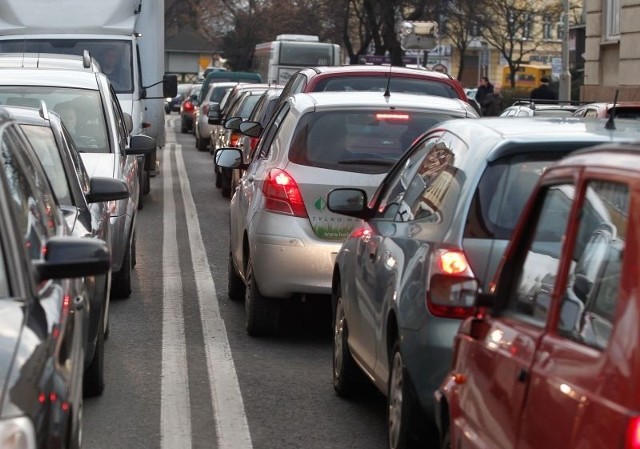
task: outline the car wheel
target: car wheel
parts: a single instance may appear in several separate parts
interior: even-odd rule
[[[231,175],[228,169],[221,169],[221,192],[222,196],[226,198],[230,198],[232,189],[231,184],[232,183],[231,179]]]
[[[206,139],[198,138],[196,141],[196,143],[198,151],[206,151],[208,148],[208,143]]]
[[[181,133],[185,134],[189,132],[189,129],[187,125],[184,120],[181,120],[181,129],[180,127]]]
[[[105,386],[104,375],[104,314],[100,317],[96,341],[96,346],[93,358],[90,364],[84,372],[83,387],[83,395],[86,397],[94,397],[102,394]]]
[[[219,169],[215,169],[215,187],[217,188],[221,188],[222,184],[222,179],[221,175],[218,170]]]
[[[403,357],[400,348],[400,341],[396,340],[391,351],[390,366],[390,370],[388,382],[388,393],[387,397],[388,405],[388,440],[390,449],[403,449],[407,447],[412,430],[410,424],[413,419],[415,406],[415,400],[408,375],[404,365]]]
[[[353,358],[348,345],[348,327],[344,310],[344,302],[342,296],[341,287],[338,283],[333,301],[334,305],[333,318],[333,383],[334,389],[339,396],[344,397],[351,397],[356,392],[357,388],[362,382],[362,373]]]
[[[133,237],[126,249],[121,269],[112,275],[111,293],[113,298],[121,299],[128,298],[131,293],[131,287],[132,255]]]
[[[254,336],[259,336],[275,334],[279,330],[280,308],[280,304],[278,300],[265,297],[260,292],[254,274],[252,259],[250,256],[247,266],[245,275],[247,280],[245,295],[245,309],[246,317],[245,326],[249,335]]]
[[[228,297],[232,300],[237,300],[242,299],[245,295],[245,285],[243,280],[236,271],[233,261],[231,251],[229,251],[228,272]]]

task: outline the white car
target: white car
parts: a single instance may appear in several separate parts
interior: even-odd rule
[[[111,295],[116,298],[129,297],[131,290],[131,274],[135,261],[135,221],[141,194],[140,183],[143,171],[139,166],[137,155],[150,153],[155,150],[156,140],[146,135],[131,136],[132,122],[131,117],[123,113],[118,99],[108,79],[87,53],[84,57],[67,55],[29,54],[5,54],[0,56],[0,104],[39,108],[43,100],[49,110],[59,111],[76,147],[82,154],[82,158],[89,176],[104,176],[122,180],[126,183],[129,193],[128,198],[110,202],[112,250],[112,270]],[[67,109],[75,110],[75,123],[65,121]]]
[[[216,162],[221,168],[247,168],[230,203],[229,296],[233,299],[245,298],[247,332],[253,335],[273,333],[278,330],[282,300],[309,295],[330,295],[334,260],[343,241],[360,221],[329,212],[326,206],[327,193],[335,187],[360,187],[372,194],[388,171],[419,135],[433,125],[450,118],[478,117],[469,104],[460,100],[441,97],[395,93],[385,97],[381,92],[353,92],[348,95],[338,92],[302,93],[289,97],[279,109],[262,133],[252,161],[248,166],[243,161],[241,148],[225,148],[216,152]],[[262,129],[259,123],[246,121],[239,126],[247,134]]]

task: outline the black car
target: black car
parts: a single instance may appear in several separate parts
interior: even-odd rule
[[[42,167],[22,130],[5,110],[0,110],[0,327],[0,399],[0,443],[2,447],[55,448],[80,448],[82,432],[82,406],[83,364],[88,316],[87,298],[81,288],[81,277],[105,274],[110,268],[110,256],[107,245],[101,240],[71,237]],[[24,445],[4,445],[8,441],[22,441]]]
[[[40,109],[17,107],[6,107],[7,111],[14,117],[29,140],[45,170],[72,236],[100,239],[110,244],[111,240],[110,215],[107,202],[127,198],[129,194],[126,184],[120,179],[89,176],[70,135],[57,114],[48,111],[43,103]],[[98,396],[104,391],[104,338],[108,331],[111,272],[105,274],[83,278],[88,294],[89,303],[87,307],[89,318],[88,338],[85,355],[84,396]]]

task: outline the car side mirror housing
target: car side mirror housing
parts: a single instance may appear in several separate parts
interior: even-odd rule
[[[127,131],[130,134],[133,130],[133,123],[132,118],[130,114],[126,112],[123,112],[124,120]]]
[[[365,191],[361,189],[347,188],[340,188],[330,191],[327,198],[327,208],[331,211],[340,214],[360,218],[366,220],[372,217],[373,213],[372,210],[367,207],[367,195]]]
[[[244,120],[240,117],[231,117],[225,121],[223,126],[225,129],[238,130],[239,130],[240,125],[243,121]]]
[[[215,164],[220,167],[225,168],[233,169],[240,168],[246,168],[247,164],[243,164],[243,155],[241,149],[237,148],[228,147],[224,147],[217,150],[214,156]]]
[[[90,180],[90,187],[89,192],[85,195],[87,203],[115,201],[129,198],[129,191],[125,182],[119,179],[102,177],[92,177]]]
[[[137,135],[131,136],[129,148],[126,149],[126,154],[131,155],[143,154],[144,155],[152,153],[156,148],[157,144],[156,139],[152,138],[152,137],[140,134],[141,135]]]
[[[168,97],[174,98],[173,97],[177,96],[177,89],[178,83],[176,75],[171,75],[165,74],[163,77],[163,97],[167,98]]]
[[[258,122],[250,121],[246,121],[239,124],[239,131],[244,135],[251,137],[259,137],[261,134],[263,129],[262,125]]]

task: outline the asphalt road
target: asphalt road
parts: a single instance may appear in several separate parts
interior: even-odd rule
[[[151,193],[147,195],[137,221],[137,260],[131,298],[111,302],[110,335],[106,344],[106,388],[102,397],[85,400],[83,447],[93,449],[160,449],[223,448],[227,449],[343,448],[382,449],[386,447],[385,398],[372,388],[352,401],[335,396],[331,383],[331,333],[328,304],[292,304],[287,311],[287,323],[279,336],[268,338],[251,338],[244,331],[244,303],[230,301],[227,296],[228,203],[214,186],[212,159],[208,152],[197,152],[193,135],[179,133],[179,115],[172,114],[167,117],[167,145],[158,154],[161,170],[151,181]]]

